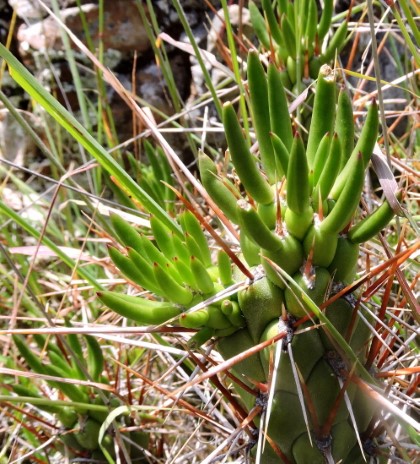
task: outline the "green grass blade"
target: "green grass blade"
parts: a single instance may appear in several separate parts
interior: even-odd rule
[[[144,206],[146,210],[157,217],[168,227],[181,237],[182,233],[180,228],[167,214],[127,173],[74,117],[43,88],[35,78],[13,55],[13,54],[0,43],[0,56],[8,63],[11,75],[16,82],[37,102],[66,130],[91,154],[126,191],[135,200]]]
[[[87,410],[107,413],[109,410],[108,406],[77,402],[71,402],[63,400],[52,399],[26,396],[18,396],[0,395],[0,402],[21,403],[26,403],[31,404],[35,406],[60,407],[68,407],[69,405],[74,409],[83,411]],[[13,371],[10,373],[13,375]]]
[[[401,8],[405,15],[405,17],[409,26],[418,46],[420,45],[420,32],[414,19],[409,6],[407,0],[399,0],[398,4],[402,7]],[[390,7],[394,9],[394,10],[397,10],[398,15],[399,14],[395,4],[394,5]]]
[[[68,36],[64,29],[60,28],[61,39],[63,43],[64,51],[69,67],[74,85],[81,114],[84,126],[89,129],[91,128],[90,120],[87,107],[86,100],[86,96],[83,91],[83,88],[78,70],[75,59],[74,52],[71,47],[70,41]],[[60,12],[59,5],[57,0],[53,0],[52,5],[54,13],[60,18]]]
[[[391,7],[398,25],[405,42],[406,43],[414,58],[416,66],[420,66],[420,55],[416,46],[413,42],[409,33],[409,32],[405,26],[404,21],[399,12],[397,7],[393,6],[395,7]],[[413,26],[415,27],[412,30],[413,34],[417,41],[419,40],[419,31],[414,22]],[[408,21],[408,16],[407,19]]]
[[[151,0],[147,0],[147,15],[146,12],[146,6],[143,6],[143,2],[136,0],[137,9],[138,9],[156,60],[158,63],[168,89],[170,97],[176,113],[182,112],[185,107],[185,103],[182,99],[176,84],[175,77],[163,42],[159,45],[158,38],[161,31],[158,20],[154,11]],[[195,157],[198,155],[197,146],[192,135],[188,132],[186,132],[185,136]]]
[[[239,87],[240,93],[239,103],[241,116],[243,121],[244,133],[249,142],[249,131],[248,118],[245,99],[244,97],[245,93],[245,89],[243,87],[238,61],[235,43],[232,27],[230,20],[229,11],[228,6],[226,0],[221,1],[223,9],[227,40],[232,59],[232,66],[236,81]]]

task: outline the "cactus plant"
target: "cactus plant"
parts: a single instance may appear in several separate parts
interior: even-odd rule
[[[353,222],[362,192],[365,173],[378,133],[378,110],[373,100],[357,144],[352,140],[353,118],[348,99],[342,92],[337,97],[335,72],[326,65],[321,67],[317,82],[312,119],[306,144],[289,119],[279,72],[270,64],[267,76],[256,54],[251,52],[248,59],[248,75],[252,116],[260,151],[259,159],[249,149],[232,103],[225,103],[223,118],[231,161],[241,186],[230,181],[204,153],[199,156],[200,175],[204,186],[222,213],[239,228],[240,254],[234,255],[223,242],[217,263],[213,264],[208,241],[202,229],[207,222],[192,205],[177,218],[181,232],[170,231],[155,217],[151,217],[152,242],[117,215],[111,219],[122,248],[111,248],[110,257],[130,281],[155,295],[151,298],[121,295],[115,292],[98,292],[100,300],[114,311],[139,323],[159,325],[166,322],[198,330],[190,342],[196,346],[215,336],[219,352],[227,360],[262,343],[260,352],[241,359],[232,369],[242,382],[236,389],[247,409],[253,409],[256,399],[255,385],[270,385],[263,396],[262,416],[254,419],[271,444],[258,452],[259,463],[279,462],[279,457],[289,463],[360,462],[376,454],[369,427],[377,412],[375,405],[357,385],[372,379],[364,367],[372,334],[358,312],[357,296],[344,288],[354,280],[360,243],[374,237],[394,215],[387,201],[374,213],[357,224]],[[225,297],[225,289],[242,282],[242,290]],[[260,80],[258,90],[255,75]]]

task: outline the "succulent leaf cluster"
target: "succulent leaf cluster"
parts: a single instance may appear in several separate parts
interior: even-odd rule
[[[289,116],[285,92],[279,70],[272,63],[265,72],[257,54],[250,52],[247,65],[250,108],[260,156],[253,153],[243,132],[233,105],[229,102],[222,108],[229,155],[237,180],[219,170],[217,164],[204,153],[199,154],[199,169],[202,184],[221,211],[237,228],[240,238],[236,263],[246,262],[252,273],[247,280],[224,249],[215,258],[203,229],[203,219],[189,210],[181,212],[176,219],[180,230],[170,230],[154,216],[150,220],[152,239],[117,215],[112,216],[112,225],[120,243],[109,250],[112,261],[132,283],[150,292],[151,297],[131,296],[109,291],[97,293],[102,302],[121,315],[144,325],[160,325],[168,322],[198,331],[190,340],[197,345],[217,336],[219,352],[227,359],[285,332],[275,376],[271,369],[276,344],[236,364],[232,371],[252,389],[256,383],[265,384],[273,380],[271,410],[267,431],[278,452],[266,445],[261,463],[278,462],[279,453],[286,462],[307,463],[340,461],[346,463],[363,462],[364,458],[360,436],[365,432],[374,414],[374,407],[354,385],[347,385],[347,375],[352,370],[328,328],[307,331],[316,319],[312,305],[321,305],[354,278],[359,254],[359,244],[377,234],[392,218],[394,213],[386,202],[375,212],[357,224],[352,224],[362,193],[365,174],[378,133],[378,112],[375,102],[371,103],[358,142],[354,144],[354,124],[351,102],[345,91],[337,92],[336,74],[327,65],[322,66],[317,79],[311,123],[306,143]],[[336,299],[322,313],[363,363],[371,332],[358,316],[353,299],[349,296]],[[248,410],[255,405],[255,395],[238,386],[237,390]],[[224,290],[242,281],[244,289],[224,298]],[[309,320],[296,325],[296,320],[308,316]],[[292,286],[285,275],[296,283]]]
[[[262,14],[254,2],[249,3],[251,21],[259,41],[267,51],[274,50],[279,65],[282,69],[280,76],[285,87],[290,89],[304,78],[316,79],[320,68],[323,64],[330,63],[341,50],[345,44],[348,34],[347,20],[343,21],[332,35],[328,37],[331,26],[334,7],[333,0],[325,0],[321,9],[315,0],[292,1],[282,0],[277,3],[277,8],[272,7],[272,0],[262,0]]]

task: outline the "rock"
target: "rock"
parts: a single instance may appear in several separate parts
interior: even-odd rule
[[[9,4],[15,11],[18,17],[27,21],[31,22],[40,20],[47,16],[47,12],[46,11],[37,0],[9,0]],[[60,9],[65,8],[75,3],[75,0],[58,0],[57,2],[60,8]],[[50,8],[52,8],[52,0],[44,0],[44,3]]]
[[[11,113],[5,108],[0,108],[0,159],[4,159],[13,163],[17,166],[21,166],[25,165],[26,157],[34,154],[36,149],[33,141],[27,133],[17,121]],[[21,115],[31,123],[30,120],[34,118],[32,114],[25,112]]]
[[[161,70],[154,62],[140,69],[137,73],[137,88],[138,96],[152,106],[166,114],[173,112],[172,106],[168,101],[165,94],[167,91]]]
[[[248,9],[243,7],[242,8],[238,5],[233,4],[228,7],[228,11],[231,24],[236,31],[241,24],[243,34],[248,37],[250,37],[254,34],[250,19],[250,14]],[[222,9],[220,9],[211,24],[211,28],[208,37],[207,50],[215,54],[216,54],[219,47],[218,43],[222,39],[226,46],[227,45],[225,36],[224,13]]]
[[[152,61],[144,65],[140,66],[136,73],[136,88],[135,93],[140,99],[158,110],[169,116],[175,112],[164,77],[160,68],[156,63]],[[184,54],[173,54],[169,59],[175,82],[180,97],[183,101],[189,96],[191,77],[190,69],[188,65],[188,57]],[[120,98],[111,89],[111,104],[115,121],[118,131],[119,136],[121,140],[132,137],[132,114],[131,109],[121,102]],[[117,77],[127,90],[132,88],[131,79],[123,74],[117,74]],[[158,123],[163,120],[154,112],[154,116]],[[177,134],[175,138],[179,141],[181,137]]]
[[[106,49],[113,49],[125,52],[132,51],[145,52],[151,47],[135,1],[116,0],[112,2],[105,2],[103,44]],[[18,39],[20,43],[22,52],[27,52],[29,48],[40,51],[52,49],[60,51],[63,47],[59,25],[55,19],[50,16],[43,20],[30,25],[22,24],[18,31]],[[63,22],[79,39],[85,42],[85,34],[80,16],[80,11],[78,6],[61,10],[60,15]],[[98,43],[98,20],[99,8],[97,4],[89,3],[81,6],[89,26],[89,32],[95,47]]]
[[[403,43],[388,37],[378,57],[380,73],[380,79],[390,83],[401,77],[399,71],[395,58],[391,52],[394,46],[397,54],[403,56],[405,52]],[[407,95],[403,88],[392,85],[383,90],[384,107],[386,115],[386,122],[388,127],[394,124],[399,115],[405,108],[407,104]],[[371,36],[369,30],[362,30],[359,36],[359,40],[356,53],[351,67],[361,74],[366,74],[368,68],[371,64],[373,59],[371,55]],[[375,97],[377,86],[376,81],[367,79],[362,81],[358,78],[350,76],[346,76],[350,83],[357,89],[361,89],[363,93],[375,92]],[[406,130],[407,124],[407,118],[402,118],[393,130],[393,134],[399,137],[403,135]],[[341,54],[342,62],[346,65],[352,44],[350,43]],[[376,40],[378,45],[383,42],[386,33],[378,32],[376,36]],[[372,67],[370,71],[370,76],[374,77],[375,73]],[[391,40],[395,42],[391,46]]]

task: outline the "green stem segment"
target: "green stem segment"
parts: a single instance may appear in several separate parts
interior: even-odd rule
[[[320,231],[324,233],[334,233],[338,234],[350,221],[354,213],[359,202],[364,180],[364,174],[365,170],[361,153],[358,157],[353,160],[347,181],[334,207],[329,215],[324,219],[320,225]]]
[[[300,214],[306,211],[309,206],[309,191],[308,168],[305,150],[302,139],[298,133],[296,133],[294,139],[288,164],[287,177],[287,202],[288,206],[295,214]]]
[[[371,214],[349,230],[348,237],[351,242],[357,244],[364,242],[370,239],[380,232],[391,220],[395,214],[389,203],[385,200],[383,204]],[[401,194],[397,196],[401,198]]]
[[[276,179],[276,168],[272,145],[269,137],[270,125],[270,118],[268,96],[268,88],[266,74],[260,61],[258,53],[254,52],[250,52],[248,56],[247,67],[247,73],[251,107],[253,120],[261,158],[264,169],[270,183],[274,183]]]
[[[273,251],[278,250],[281,246],[281,238],[267,227],[254,208],[250,204],[243,200],[238,201],[238,212],[240,220],[240,224],[243,229],[243,232],[247,234],[257,245],[264,249]]]
[[[236,206],[237,199],[233,193],[223,182],[218,176],[217,168],[211,159],[203,153],[199,154],[198,162],[200,173],[202,183],[206,190],[217,205],[231,222],[237,223],[238,221]]]
[[[293,134],[291,121],[289,114],[287,99],[280,73],[273,64],[269,64],[267,75],[268,81],[268,95],[270,118],[271,130],[283,143],[287,150],[290,151],[293,141]],[[287,169],[283,172],[286,173]]]
[[[226,103],[223,108],[223,121],[230,153],[232,161],[239,177],[249,195],[256,201],[260,203],[267,204],[272,203],[274,198],[273,193],[269,184],[262,175],[257,165],[256,160],[251,153],[244,137],[235,112],[231,103]]]
[[[108,307],[122,316],[144,325],[155,325],[164,323],[174,317],[178,316],[181,312],[180,308],[168,302],[161,302],[149,300],[141,297],[136,297],[108,291],[97,292],[98,298]]]
[[[375,100],[370,107],[369,107],[365,123],[364,123],[361,134],[351,156],[338,177],[337,178],[331,191],[330,197],[335,200],[338,198],[347,182],[355,158],[361,154],[363,162],[364,169],[366,169],[371,157],[376,142],[379,125],[379,121],[378,108]]]
[[[347,92],[343,88],[339,94],[337,107],[337,111],[335,125],[335,131],[338,135],[342,146],[342,160],[340,164],[340,171],[344,166],[354,149],[354,124],[352,102]]]
[[[321,140],[327,132],[332,133],[335,119],[336,97],[336,90],[335,73],[328,65],[323,65],[319,72],[311,122],[307,146],[307,156],[309,168],[313,169],[317,149]]]

